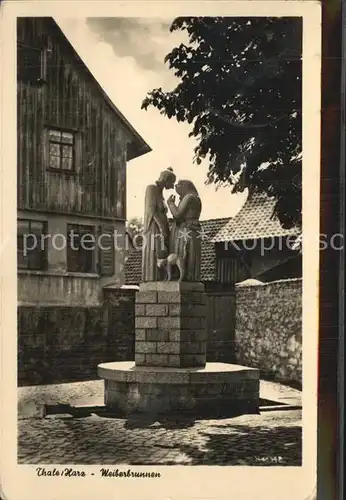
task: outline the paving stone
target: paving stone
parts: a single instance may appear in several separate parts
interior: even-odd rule
[[[161,317],[157,318],[157,325],[159,329],[167,329],[165,330],[179,329],[180,327],[180,318],[178,317]]]
[[[168,312],[168,305],[164,304],[147,304],[145,308],[145,315],[148,316],[167,316]]]
[[[180,359],[181,361],[181,357],[180,355],[170,354],[168,357],[167,366],[170,367],[180,367],[181,365]]]
[[[138,316],[145,316],[145,311],[146,309],[145,304],[135,304],[135,315]]]
[[[206,362],[206,355],[204,354],[181,354],[180,357],[180,366],[183,367],[187,367],[204,366]]]
[[[181,307],[180,303],[176,303],[174,304],[169,304],[169,316],[180,316],[181,314]]]
[[[203,420],[181,415],[169,415],[162,417],[155,415],[145,417],[138,415],[123,419],[112,416],[106,417],[102,414],[91,417],[71,418],[67,420],[44,418],[30,418],[18,421],[18,463],[23,464],[91,464],[99,464],[108,465],[111,470],[115,464],[144,465],[216,465],[269,466],[273,467],[290,466],[301,466],[302,447],[301,410],[289,410],[265,412],[258,415],[242,415],[238,417]]]
[[[157,351],[158,353],[175,354],[179,354],[180,350],[180,344],[177,342],[158,342],[157,345]]]
[[[179,342],[181,337],[181,333],[180,329],[173,329],[169,331],[169,341],[174,342]]]
[[[166,304],[180,303],[181,299],[181,293],[179,292],[171,292],[159,291],[157,297],[157,302],[161,304],[161,303]]]
[[[159,354],[146,354],[145,364],[148,366],[167,366],[168,356],[167,354],[161,354],[157,353]]]
[[[164,342],[169,341],[169,332],[165,330],[153,329],[147,329],[146,332],[146,340],[149,341],[160,342]]]
[[[156,329],[158,325],[157,322],[157,318],[155,317],[136,317],[135,320],[135,324],[136,328],[143,329],[148,329],[146,328],[152,329]],[[166,319],[164,318],[159,318],[162,319]]]
[[[152,354],[157,352],[156,346],[156,342],[150,342],[144,341],[146,342],[136,342],[135,348],[136,350],[136,354],[148,353]]]
[[[145,354],[143,354],[135,353],[135,364],[138,365],[144,365],[146,360]]]
[[[157,292],[155,291],[140,291],[136,293],[136,304],[143,304],[156,303],[157,301]]]
[[[141,329],[137,328],[135,332],[135,337],[136,341],[141,341],[150,340],[146,338],[146,331],[145,329]]]

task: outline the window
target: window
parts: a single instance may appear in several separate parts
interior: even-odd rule
[[[29,83],[35,85],[42,85],[46,80],[46,51],[39,47],[29,46],[22,44],[18,44],[17,49],[17,79],[25,83]]]
[[[93,226],[89,226],[68,224],[67,227],[67,270],[71,272],[90,273],[94,272],[95,264],[96,241]]]
[[[75,140],[74,133],[66,131],[51,129],[50,128],[48,132],[49,142],[49,167],[55,170],[72,171],[74,170],[74,156]]]
[[[43,270],[46,266],[46,253],[47,255],[46,243],[43,237],[46,231],[46,223],[41,221],[27,220],[21,220],[17,221],[17,263],[19,269],[38,270]]]

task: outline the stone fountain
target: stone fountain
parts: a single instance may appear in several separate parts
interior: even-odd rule
[[[170,413],[192,413],[198,415],[222,415],[259,412],[259,370],[234,364],[206,362],[206,310],[204,286],[199,280],[200,260],[199,216],[201,211],[201,202],[196,189],[191,181],[180,181],[175,187],[180,200],[177,206],[173,195],[167,201],[173,218],[173,224],[169,231],[166,206],[162,194],[164,188],[171,189],[174,185],[176,175],[169,169],[162,172],[156,184],[147,187],[146,198],[142,267],[142,282],[136,295],[135,361],[102,363],[98,367],[98,375],[105,380],[105,406],[123,414],[139,412],[159,414]],[[178,279],[172,280],[172,268],[179,269]]]

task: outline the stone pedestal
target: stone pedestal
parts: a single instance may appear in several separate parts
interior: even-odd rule
[[[203,367],[206,363],[206,318],[204,285],[199,283],[164,281],[162,282],[148,282],[140,284],[136,297],[136,321],[135,360],[136,366],[183,367]]]
[[[136,320],[135,361],[107,363],[98,365],[98,375],[105,380],[105,405],[111,409],[126,415],[137,412],[152,413],[192,413],[196,415],[218,416],[257,412],[259,405],[259,370],[237,365],[221,363],[206,363],[206,313],[204,285],[200,283],[180,282],[147,282],[141,284],[136,295]]]

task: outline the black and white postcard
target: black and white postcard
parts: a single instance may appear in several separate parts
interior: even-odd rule
[[[318,249],[339,243],[319,235],[321,26],[319,2],[307,1],[150,2],[71,2],[6,2],[2,8],[2,169],[1,244],[3,360],[1,485],[5,499],[15,500],[30,496],[49,499],[82,498],[174,500],[265,499],[314,499],[316,485],[318,300]]]

